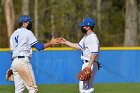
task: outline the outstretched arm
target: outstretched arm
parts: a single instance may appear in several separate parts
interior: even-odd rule
[[[73,43],[63,38],[62,37],[60,43],[63,44],[64,44],[73,48],[77,49],[81,49],[78,45],[77,43]]]
[[[37,43],[34,45],[32,46],[35,48],[40,51],[40,50],[44,50],[44,49],[49,47],[50,46],[54,45],[59,44],[59,41],[57,37],[56,40],[53,36],[52,39],[48,42],[43,44],[39,43]]]

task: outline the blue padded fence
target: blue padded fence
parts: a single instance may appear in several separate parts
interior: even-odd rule
[[[77,73],[79,72],[81,68],[82,62],[80,58],[81,51],[77,50],[53,50],[49,51],[33,51],[33,54],[31,60],[31,64],[32,64],[36,79],[38,85],[39,84],[61,84],[78,83],[78,81],[76,77]],[[100,56],[99,60],[102,64],[102,66],[101,70],[98,71],[95,78],[95,83],[119,83],[123,82],[127,83],[132,82],[140,82],[140,51],[138,50],[103,50],[100,52]],[[5,80],[5,75],[7,70],[10,66],[11,63],[10,52],[0,52],[0,85],[7,84],[12,84],[12,83]]]

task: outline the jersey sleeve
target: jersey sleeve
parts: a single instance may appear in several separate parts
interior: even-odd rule
[[[84,38],[82,38],[78,44],[78,45],[82,50],[84,46]]]
[[[32,46],[38,42],[38,40],[37,39],[31,31],[29,31],[28,36],[28,41],[31,46]]]
[[[94,38],[90,38],[89,43],[87,45],[88,49],[89,47],[90,52],[94,54],[98,54],[99,50],[99,43],[98,39]]]

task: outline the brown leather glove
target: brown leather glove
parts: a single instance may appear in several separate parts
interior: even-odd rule
[[[13,81],[13,73],[11,69],[8,69],[6,75],[6,80],[9,81]]]
[[[81,81],[88,81],[91,77],[92,73],[91,69],[86,67],[87,68],[85,68],[81,71],[80,72],[79,74],[78,72],[77,78]]]

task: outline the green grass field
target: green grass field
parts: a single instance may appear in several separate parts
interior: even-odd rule
[[[121,84],[95,84],[95,92],[93,93],[140,93],[140,83],[129,83],[123,84],[119,83]],[[39,89],[38,93],[79,93],[78,90],[78,84],[64,84],[58,85],[60,84],[56,85],[58,84],[54,85],[38,85],[38,89]],[[14,93],[14,87],[13,85],[10,85],[6,86],[0,86],[0,93]],[[26,93],[28,93],[26,89],[25,92]]]

